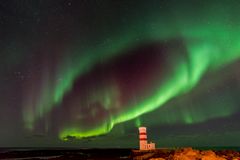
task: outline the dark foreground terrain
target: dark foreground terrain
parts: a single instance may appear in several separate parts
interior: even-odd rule
[[[45,159],[52,160],[99,160],[129,160],[133,158],[130,158],[131,153],[131,149],[75,149],[71,150],[67,149],[63,149],[35,150],[30,149],[22,150],[19,149],[5,150],[2,149],[2,151],[0,151],[0,159],[11,160],[41,160]]]
[[[0,159],[9,160],[42,160],[46,159],[53,160],[112,160],[132,160],[130,159],[137,160],[240,160],[240,153],[238,149],[216,149],[212,150],[208,149],[204,149],[180,148],[174,149],[158,149],[150,151],[143,151],[127,149],[68,149],[0,149]]]

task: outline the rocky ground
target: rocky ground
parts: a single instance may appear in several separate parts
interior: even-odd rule
[[[181,149],[172,150],[170,149],[158,149],[151,151],[147,151],[141,152],[143,151],[133,150],[132,152],[132,156],[133,160],[240,160],[240,152],[231,150],[211,151],[213,150],[198,150],[190,148],[183,148]]]

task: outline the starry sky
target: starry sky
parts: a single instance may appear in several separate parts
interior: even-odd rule
[[[138,126],[147,126],[149,140],[156,142],[158,147],[197,146],[240,146],[240,98],[240,2],[236,0],[184,0],[180,2],[176,0],[83,0],[60,0],[56,1],[40,0],[31,1],[27,0],[0,0],[0,7],[0,147],[69,147],[96,148],[109,147],[118,148],[138,146]]]

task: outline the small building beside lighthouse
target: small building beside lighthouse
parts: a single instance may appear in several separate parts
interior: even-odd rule
[[[155,143],[150,142],[149,144],[147,141],[147,131],[146,127],[139,127],[139,150],[154,150],[155,148]]]

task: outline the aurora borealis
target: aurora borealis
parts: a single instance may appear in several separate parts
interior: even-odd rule
[[[240,141],[239,110],[240,101],[238,97],[240,89],[240,19],[239,15],[240,2],[234,0],[210,1],[185,0],[181,2],[174,0],[131,1],[63,0],[53,2],[47,1],[0,1],[0,53],[1,57],[0,70],[1,77],[0,91],[2,99],[0,103],[1,108],[0,119],[0,146],[65,146],[96,147],[133,147],[137,145],[137,126],[146,125],[153,132],[148,136],[161,146],[175,146],[192,145],[196,146],[211,145],[239,145]],[[121,139],[131,139],[125,141]]]

